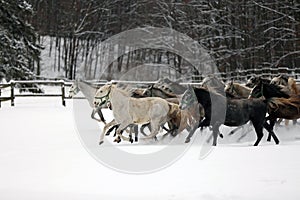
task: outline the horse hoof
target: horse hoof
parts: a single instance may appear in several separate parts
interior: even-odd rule
[[[188,137],[185,141],[185,143],[189,143],[190,141],[190,139]]]
[[[138,137],[135,137],[135,142],[138,142]]]
[[[114,142],[119,143],[121,142],[121,139],[118,139],[118,138],[114,140]]]
[[[99,144],[100,145],[104,143],[104,141],[100,141]]]
[[[223,134],[219,134],[220,137],[223,138]]]
[[[130,139],[130,143],[133,143],[133,139]]]

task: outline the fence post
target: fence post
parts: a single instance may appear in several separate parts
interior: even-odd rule
[[[15,100],[14,92],[14,88],[15,84],[14,81],[11,81],[10,85],[11,83],[11,106],[14,106],[15,104],[14,100]]]
[[[0,109],[1,107],[1,97],[2,91],[0,86],[0,88]]]
[[[62,80],[61,85],[62,99],[62,105],[65,106],[66,106],[65,99],[65,82],[63,81]]]

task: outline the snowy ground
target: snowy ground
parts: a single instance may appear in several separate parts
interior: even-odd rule
[[[235,142],[226,135],[224,140],[219,139],[221,144],[217,147],[203,160],[199,160],[199,150],[197,146],[190,148],[182,158],[169,167],[154,173],[142,175],[132,175],[117,172],[106,167],[95,160],[83,147],[78,136],[73,115],[72,101],[68,99],[66,108],[62,106],[59,98],[17,98],[15,107],[10,107],[8,102],[2,104],[0,111],[0,200],[31,200],[38,199],[77,200],[86,199],[90,200],[109,199],[200,199],[208,200],[241,199],[268,199],[272,200],[281,199],[300,199],[300,158],[298,154],[300,150],[300,138],[299,127],[290,129],[278,128],[277,132],[282,144],[277,146],[264,140],[258,148],[250,146],[255,140],[253,131],[240,143]],[[152,147],[144,145],[134,145],[134,148],[146,149]],[[224,127],[222,131],[228,131]]]

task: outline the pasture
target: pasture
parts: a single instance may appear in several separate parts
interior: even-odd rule
[[[72,100],[66,100],[66,107],[62,107],[60,98],[43,97],[29,98],[16,98],[16,107],[10,107],[9,102],[4,102],[0,111],[1,128],[0,137],[0,189],[1,199],[71,199],[165,199],[202,199],[206,200],[231,199],[300,199],[300,194],[298,188],[300,184],[300,159],[297,155],[300,150],[300,144],[299,125],[286,127],[277,127],[276,132],[281,141],[280,145],[267,142],[265,135],[259,147],[252,147],[255,137],[254,130],[239,142],[236,141],[242,132],[238,132],[231,136],[226,135],[232,128],[221,126],[221,132],[225,133],[223,139],[218,139],[218,144],[205,159],[199,160],[200,146],[192,145],[180,159],[169,167],[152,174],[134,175],[120,173],[104,166],[95,160],[83,146],[75,126],[73,106]],[[155,151],[164,147],[165,143],[145,143],[141,142],[132,144],[126,143],[115,144],[127,151],[134,152],[144,152]],[[90,137],[95,139],[95,148],[111,148],[107,146],[98,146],[99,133],[92,128],[86,134]],[[202,134],[198,130],[195,134],[197,140],[208,135],[209,130],[204,130]],[[98,123],[90,118],[90,111],[85,118],[92,123]],[[112,115],[110,110],[104,109],[104,116]],[[182,142],[175,145],[185,145],[183,136]],[[108,140],[113,139],[111,135]]]

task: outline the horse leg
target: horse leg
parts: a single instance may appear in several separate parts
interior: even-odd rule
[[[151,132],[151,128],[149,123],[145,124],[143,124],[140,129],[140,132],[144,135],[142,136],[147,136],[147,134],[145,134],[144,130],[147,126],[148,128]]]
[[[194,126],[189,132],[189,135],[186,137],[185,142],[185,143],[189,143],[191,138],[197,129],[198,127],[198,125]]]
[[[138,125],[134,125],[133,130],[135,134],[135,142],[138,142]]]
[[[277,120],[276,124],[279,125],[280,125],[280,124],[283,120],[283,118],[281,118]],[[267,119],[266,118],[266,120],[267,120]]]
[[[104,142],[104,138],[106,131],[109,127],[113,125],[117,125],[116,121],[114,120],[112,120],[112,121],[105,125],[103,130],[100,136],[100,138],[99,145],[100,145]]]
[[[219,134],[219,125],[215,126],[213,126],[213,134],[212,132],[213,138],[213,144],[211,145],[216,146],[217,146],[217,138]]]
[[[285,119],[285,126],[288,126],[289,124],[289,120]]]
[[[268,141],[270,142],[271,140],[271,138],[272,136],[276,144],[279,144],[279,140],[275,134],[273,130],[274,128],[275,122],[276,124],[276,119],[271,119],[269,120],[270,124],[269,127],[270,125],[270,129],[269,134],[267,140]]]
[[[97,113],[99,116],[101,121],[105,124],[106,124],[106,121],[104,117],[100,107],[97,107],[96,109]]]
[[[104,122],[102,123],[106,124],[106,122],[104,118],[100,108],[96,107],[98,108],[93,108],[91,115],[91,118],[99,122]],[[100,118],[100,120],[95,117],[96,111],[99,116]]]
[[[110,128],[108,130],[105,135],[108,136],[109,136],[111,132],[115,129],[118,130],[116,129],[120,126],[119,125],[115,125]],[[115,137],[116,132],[114,135]]]
[[[129,136],[130,137],[126,137],[122,135],[122,131],[126,129],[130,124],[131,123],[122,123],[117,130],[117,135],[119,139],[117,139],[117,143],[120,139],[122,139],[126,141],[131,141],[129,142],[133,141],[132,139],[131,132]]]
[[[258,146],[258,145],[263,137],[263,126],[259,125],[254,122],[253,121],[253,125],[254,127],[256,132],[257,138],[256,143],[255,141],[254,146]]]
[[[297,119],[293,119],[293,125],[296,125],[297,123]]]

